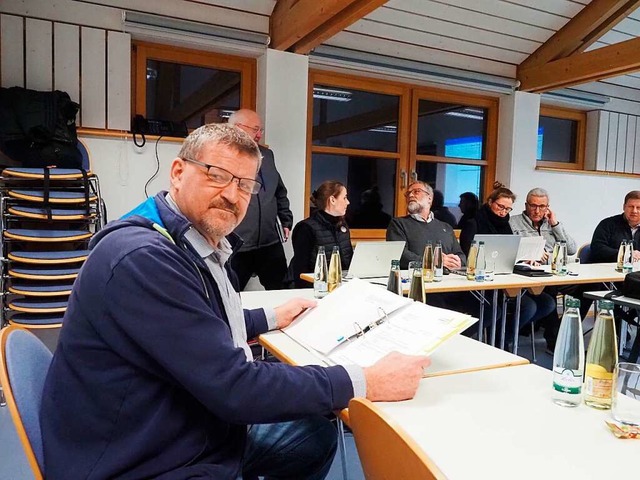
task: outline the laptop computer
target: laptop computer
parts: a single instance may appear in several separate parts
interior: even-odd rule
[[[405,241],[360,241],[356,245],[346,278],[354,278],[352,277],[364,278],[387,277],[390,269],[392,260],[399,260],[404,249]]]
[[[483,241],[485,248],[485,259],[494,261],[494,274],[508,274],[513,273],[514,266],[516,262],[520,241],[522,237],[515,235],[504,235],[476,234],[474,238],[475,242]]]

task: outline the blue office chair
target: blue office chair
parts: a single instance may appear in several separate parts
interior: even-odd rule
[[[583,245],[578,249],[576,257],[579,259],[581,264],[584,264],[589,263],[590,257],[591,248],[590,243],[588,243]]]
[[[42,437],[39,416],[44,385],[46,377],[52,358],[52,353],[36,336],[24,329],[10,325],[0,331],[0,381],[11,416],[28,461],[36,480],[44,479],[42,473],[44,466]]]

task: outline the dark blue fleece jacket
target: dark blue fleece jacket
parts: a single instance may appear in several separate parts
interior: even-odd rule
[[[135,209],[128,218],[111,223],[92,240],[92,251],[74,285],[59,342],[44,390],[41,414],[46,479],[138,479],[235,478],[241,467],[247,424],[290,420],[313,414],[323,414],[346,406],[353,393],[350,379],[343,367],[293,367],[277,363],[247,362],[242,348],[235,348],[218,289],[208,269],[183,237],[190,223],[167,206],[164,191]],[[268,325],[262,309],[244,312],[249,337],[265,332]]]

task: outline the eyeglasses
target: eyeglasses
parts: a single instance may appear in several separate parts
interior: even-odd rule
[[[541,210],[541,211],[545,210],[549,207],[548,205],[544,205],[530,204],[532,203],[525,202],[527,206],[533,210]]]
[[[245,124],[236,123],[237,126],[241,126],[246,128],[251,131],[255,134],[259,133],[257,132],[264,133],[264,129],[263,127],[255,126],[249,126]]]
[[[425,194],[429,194],[428,193],[426,190],[422,189],[413,189],[404,193],[405,198],[409,198],[411,195],[418,196],[420,192]]]
[[[217,187],[224,188],[228,186],[234,179],[237,179],[238,188],[242,191],[249,194],[257,194],[262,186],[260,182],[254,179],[238,177],[234,175],[230,172],[223,168],[211,165],[195,160],[187,158],[182,158],[182,160],[204,167],[207,169],[206,173],[213,185]]]
[[[493,202],[492,205],[495,205],[500,211],[504,211],[508,213],[512,211],[513,210],[511,207],[507,207],[503,205]]]

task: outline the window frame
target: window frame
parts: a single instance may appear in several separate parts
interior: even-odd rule
[[[586,139],[586,132],[587,114],[583,111],[553,106],[541,105],[540,107],[539,118],[543,116],[547,117],[572,120],[577,122],[575,145],[575,162],[560,162],[540,160],[536,159],[536,167],[569,170],[584,170]],[[540,122],[538,120],[538,127]]]
[[[256,109],[256,80],[257,62],[255,58],[234,56],[207,51],[139,41],[132,41],[132,105],[133,115],[142,115],[146,118],[146,76],[147,60],[152,60],[238,72],[241,76],[240,101],[240,108]]]
[[[485,172],[481,195],[492,190],[496,172],[499,98],[446,90],[393,81],[314,69],[310,69],[309,74],[307,116],[307,152],[306,157],[304,214],[308,217],[310,210],[309,196],[311,189],[312,157],[316,153],[391,159],[396,160],[395,209],[392,216],[402,216],[406,214],[406,200],[403,194],[416,171],[416,160],[440,163],[483,165]],[[398,143],[397,152],[389,152],[361,149],[313,145],[312,139],[314,106],[313,91],[314,85],[322,85],[348,89],[353,89],[375,93],[400,96],[397,139]],[[418,105],[421,99],[464,104],[487,109],[487,128],[485,142],[485,160],[475,160],[423,155],[417,157]],[[385,239],[386,229],[351,229],[352,240],[362,240]]]

